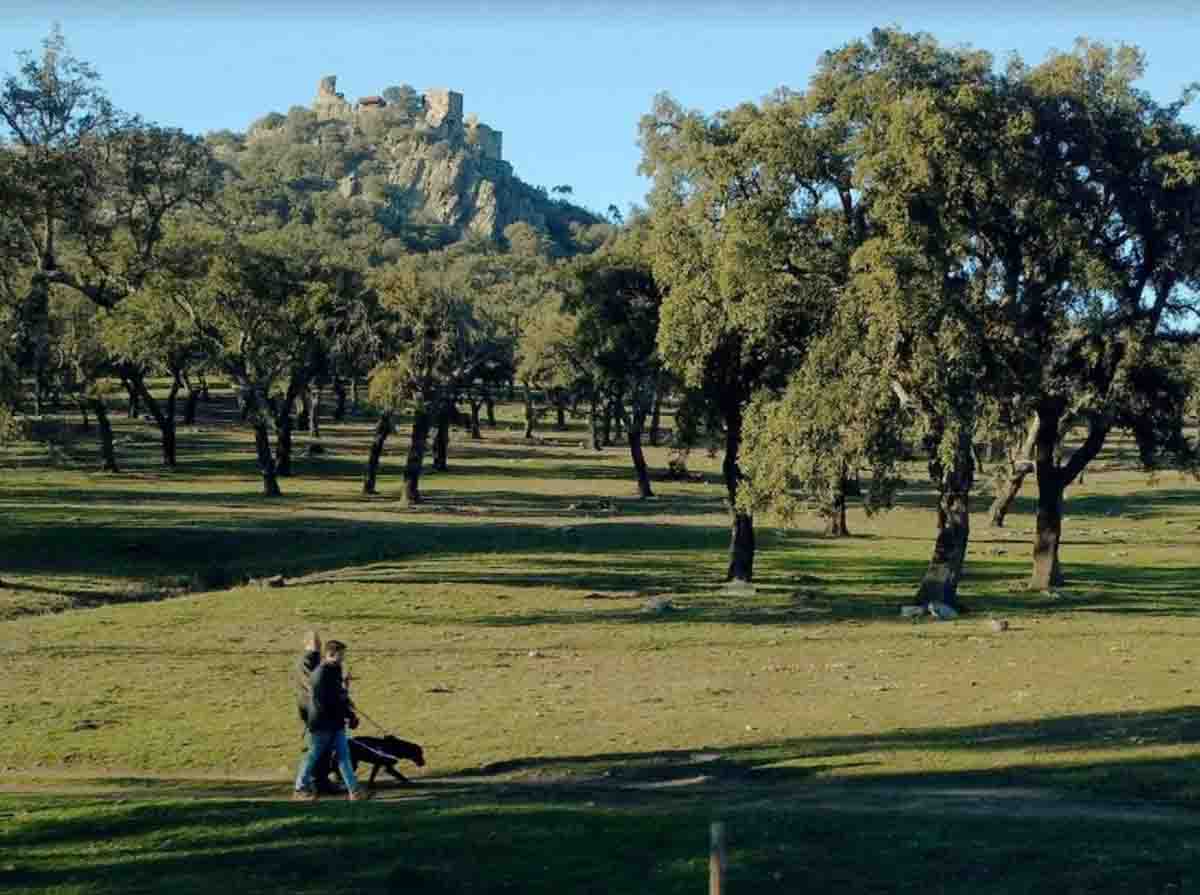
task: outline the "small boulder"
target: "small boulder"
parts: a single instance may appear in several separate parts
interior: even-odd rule
[[[281,574],[279,574],[266,579],[266,586],[273,588],[282,588],[286,586],[286,578]]]
[[[948,604],[937,602],[931,602],[928,606],[929,614],[937,620],[953,620],[959,618],[959,611]]]
[[[925,614],[927,607],[917,604],[912,605],[901,605],[899,609],[901,618],[917,618]]]
[[[648,599],[643,606],[643,611],[652,614],[666,614],[677,611],[671,600],[665,597],[659,596]]]
[[[1001,633],[1009,630],[1009,623],[1007,620],[999,619],[993,619],[989,621],[989,629],[995,633]]]

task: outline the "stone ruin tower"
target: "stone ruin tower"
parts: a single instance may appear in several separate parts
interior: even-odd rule
[[[354,108],[336,89],[337,75],[330,75],[321,78],[318,87],[318,93],[312,105],[319,121],[332,119],[352,121],[354,116]]]
[[[465,124],[463,113],[463,94],[443,88],[432,88],[424,91],[422,102],[424,125],[445,135],[459,134],[467,136],[477,148],[482,158],[491,162],[502,163],[502,132],[475,121]],[[317,95],[313,103],[313,110],[319,120],[338,120],[353,124],[361,115],[374,113],[387,107],[387,102],[380,96],[364,97],[355,104],[350,103],[337,89],[337,75],[327,75],[319,81]]]

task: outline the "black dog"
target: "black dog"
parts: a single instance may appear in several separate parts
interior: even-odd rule
[[[386,770],[393,778],[402,783],[408,783],[409,779],[397,770],[396,765],[400,760],[407,760],[422,768],[425,764],[423,750],[420,745],[388,735],[383,737],[355,736],[348,739],[351,761],[356,773],[360,762],[373,766],[367,784],[373,784],[380,769]]]

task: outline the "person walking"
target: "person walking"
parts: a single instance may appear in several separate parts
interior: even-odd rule
[[[309,735],[309,749],[302,761],[294,784],[294,798],[301,800],[313,800],[317,795],[313,787],[314,772],[325,755],[331,752],[336,761],[350,800],[370,799],[370,792],[359,786],[352,763],[345,728],[353,713],[343,677],[342,665],[346,651],[346,644],[336,640],[330,640],[325,644],[321,663],[312,674],[310,685],[310,699],[307,708],[307,727]]]
[[[311,699],[311,677],[321,663],[321,653],[322,643],[318,632],[314,630],[306,634],[303,652],[296,662],[293,673],[296,695],[298,714],[302,724],[302,735],[306,751],[312,747],[308,727],[308,709]],[[339,795],[345,793],[345,789],[330,779],[333,768],[332,754],[326,752],[314,771],[315,787],[316,792],[321,795]]]

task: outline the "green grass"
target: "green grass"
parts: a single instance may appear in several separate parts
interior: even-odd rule
[[[180,439],[180,470],[160,471],[152,426],[118,419],[122,475],[94,473],[94,443],[80,439],[52,461],[42,446],[22,445],[0,456],[0,725],[5,735],[0,816],[0,890],[82,892],[197,891],[235,884],[243,891],[702,891],[709,819],[726,818],[731,828],[731,891],[1040,892],[1158,892],[1200,884],[1195,853],[1177,827],[1200,823],[1200,688],[1193,645],[1200,630],[1200,487],[1172,475],[1153,482],[1132,468],[1130,446],[1117,442],[1070,495],[1063,557],[1071,583],[1056,597],[1028,592],[1032,482],[1003,531],[987,530],[981,493],[963,597],[976,611],[956,622],[912,624],[897,617],[928,559],[934,522],[928,490],[917,476],[894,512],[870,518],[852,510],[848,541],[761,526],[754,596],[728,595],[721,586],[728,527],[718,483],[719,458],[692,455],[707,483],[656,483],[657,501],[637,502],[626,450],[584,450],[582,428],[526,445],[511,406],[481,443],[454,433],[450,472],[424,477],[425,507],[399,506],[401,437],[391,443],[378,498],[358,494],[369,420],[326,426],[327,456],[301,459],[279,502],[259,497],[250,440],[220,403]],[[411,789],[384,788],[379,804],[283,804],[300,749],[287,672],[308,627],[349,642],[356,698],[372,717],[425,745],[430,764]],[[675,612],[645,613],[646,594],[669,596]],[[281,590],[242,584],[278,572],[290,580]],[[1010,631],[992,633],[989,618],[1009,619]],[[581,501],[612,503],[613,510],[578,509]],[[650,450],[652,466],[665,467],[665,450]]]

